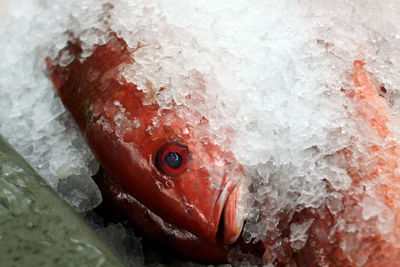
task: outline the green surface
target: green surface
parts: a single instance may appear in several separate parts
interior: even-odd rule
[[[20,156],[0,137],[0,267],[11,266],[123,266],[111,248],[101,240],[93,230],[85,223],[81,217],[70,208]]]

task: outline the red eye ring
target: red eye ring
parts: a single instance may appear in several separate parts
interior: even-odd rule
[[[187,147],[181,144],[177,143],[166,143],[158,150],[156,158],[156,166],[164,173],[171,176],[175,176],[179,175],[184,172],[187,168],[188,163],[190,160],[190,153]]]

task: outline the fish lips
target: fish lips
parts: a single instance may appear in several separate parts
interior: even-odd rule
[[[249,188],[249,183],[248,181],[241,171],[234,172],[224,177],[225,184],[217,197],[211,213],[207,211],[209,206],[207,204],[205,207],[197,206],[189,217],[193,224],[180,224],[181,221],[170,221],[175,225],[205,240],[221,242],[226,245],[234,244],[239,238],[242,232],[243,226],[247,216],[246,210],[249,206],[248,196]],[[210,213],[211,217],[205,216]]]
[[[197,206],[193,203],[185,203],[192,208],[187,212],[185,206],[181,201],[177,206],[181,211],[173,216],[174,210],[168,209],[170,214],[165,214],[165,209],[160,213],[153,211],[160,217],[179,228],[187,231],[204,240],[211,241],[216,241],[228,245],[234,244],[240,236],[246,217],[246,210],[249,205],[247,200],[247,196],[249,185],[244,178],[239,180],[234,178],[225,185],[216,199],[211,212],[208,209],[209,205],[201,206]],[[163,204],[169,206],[166,202]]]
[[[237,184],[233,190],[229,195],[223,209],[222,216],[223,224],[222,235],[224,244],[230,245],[237,241],[241,234],[246,217],[246,210],[249,205],[246,196],[248,192],[249,185],[242,179],[239,184]]]

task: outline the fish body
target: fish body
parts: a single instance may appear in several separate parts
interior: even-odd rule
[[[350,88],[341,88],[342,91],[349,100],[348,115],[350,120],[356,119],[360,136],[352,136],[352,144],[348,147],[331,156],[342,163],[340,167],[346,170],[353,181],[347,190],[329,189],[340,197],[330,204],[326,203],[318,208],[306,208],[294,214],[289,224],[282,226],[283,239],[291,240],[292,225],[305,228],[304,233],[307,237],[305,244],[298,248],[289,243],[285,243],[279,248],[280,254],[271,250],[274,246],[274,241],[268,239],[265,243],[264,264],[272,262],[279,266],[293,265],[300,266],[344,266],[348,267],[363,266],[400,266],[400,252],[398,227],[400,226],[399,185],[400,177],[398,172],[399,144],[396,140],[391,129],[395,120],[387,100],[381,95],[385,90],[380,86],[371,73],[366,70],[364,61],[355,60],[351,77],[353,83]]]
[[[345,167],[352,180],[352,184],[348,191],[343,193],[343,209],[333,216],[326,208],[323,212],[327,216],[323,218],[314,215],[316,220],[309,230],[310,238],[305,247],[300,253],[300,260],[301,266],[355,266],[400,266],[400,253],[398,228],[400,224],[400,204],[399,200],[400,192],[399,187],[400,177],[398,172],[399,144],[394,137],[391,129],[395,119],[386,99],[380,95],[383,91],[371,73],[366,70],[364,61],[356,60],[354,64],[352,77],[353,81],[353,88],[344,91],[353,105],[353,115],[363,122],[367,130],[364,135],[369,136],[366,142],[354,136],[352,146],[340,152],[345,156]],[[332,225],[338,225],[339,220],[343,220],[342,225],[354,224],[356,228],[351,232],[348,228],[338,229],[329,236],[326,231]],[[358,150],[357,146],[363,146],[368,153],[357,157],[352,151]],[[377,209],[375,214],[367,215],[365,209]],[[385,219],[379,214],[387,214]],[[364,211],[360,213],[361,206]]]
[[[116,198],[122,199],[122,193],[128,194],[142,205],[123,206],[131,217],[140,210],[147,209],[178,229],[182,229],[191,235],[192,239],[222,250],[224,244],[233,244],[238,238],[242,229],[244,217],[239,206],[239,200],[247,189],[242,168],[231,153],[223,151],[220,147],[204,137],[201,131],[195,131],[187,122],[191,112],[187,107],[174,104],[172,109],[161,109],[152,99],[155,94],[142,92],[135,84],[127,82],[120,74],[124,65],[134,61],[125,41],[111,33],[110,40],[104,45],[95,47],[92,55],[86,58],[81,58],[82,50],[78,42],[70,42],[60,54],[69,53],[76,58],[66,66],[54,64],[48,58],[47,63],[51,79],[63,103],[72,115],[92,150],[102,166],[121,187],[121,195],[114,191]],[[207,120],[203,118],[200,124],[207,130]]]

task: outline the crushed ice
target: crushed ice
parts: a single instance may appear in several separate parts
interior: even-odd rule
[[[57,97],[46,74],[44,59],[47,55],[53,58],[71,36],[79,37],[83,44],[84,55],[89,56],[94,44],[105,44],[109,27],[126,40],[133,52],[134,64],[120,66],[124,77],[155,98],[148,98],[149,102],[157,102],[162,108],[170,109],[172,100],[178,105],[190,107],[192,120],[185,125],[200,131],[210,140],[233,152],[253,181],[251,198],[254,204],[243,233],[246,240],[279,240],[282,233],[278,227],[284,212],[288,221],[295,212],[305,208],[317,208],[324,204],[333,215],[344,210],[340,192],[351,187],[351,179],[343,167],[343,157],[338,152],[350,145],[352,137],[361,135],[363,123],[351,118],[351,105],[340,89],[352,84],[350,75],[354,59],[364,59],[366,67],[387,90],[386,96],[396,116],[400,111],[400,38],[398,25],[400,21],[400,1],[331,1],[327,0],[305,1],[215,1],[211,2],[167,0],[153,1],[112,1],[112,6],[105,1],[34,1],[20,0],[0,3],[2,17],[0,31],[0,131],[43,177],[78,211],[88,211],[101,201],[100,193],[89,179],[96,169],[93,156]],[[377,228],[384,234],[393,229],[391,210],[373,194],[359,204],[359,219],[376,221]],[[289,241],[292,247],[300,249],[307,240],[307,232],[313,220],[298,223],[291,223]],[[80,193],[72,188],[76,176],[87,182]],[[350,246],[342,244],[350,256],[359,247],[355,240]],[[209,127],[205,133],[198,123],[203,116],[209,121]],[[74,59],[68,54],[64,54],[60,63],[66,65]],[[352,225],[341,224],[334,227],[351,230]],[[360,147],[356,152],[360,155],[367,152]],[[133,121],[129,127],[135,127],[138,121]],[[362,263],[366,257],[358,255]]]

